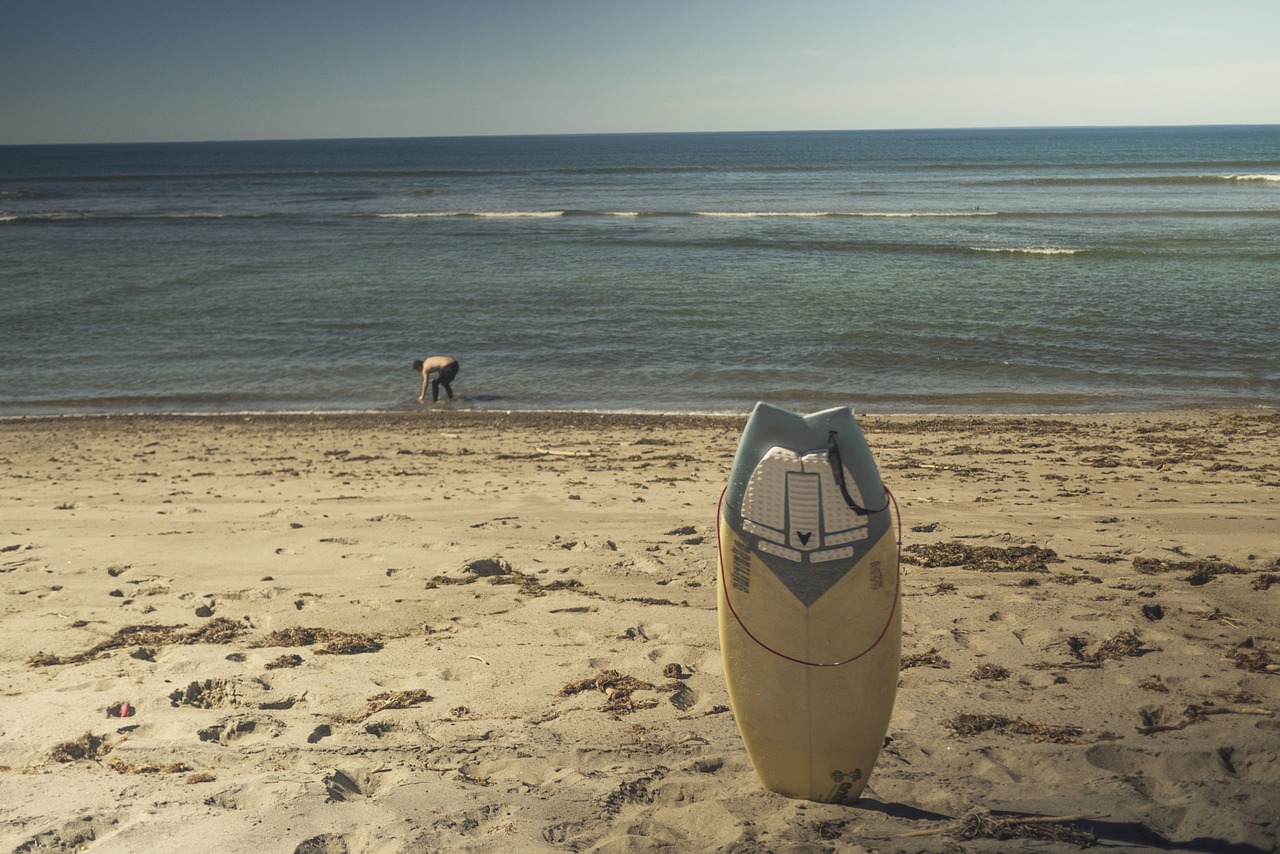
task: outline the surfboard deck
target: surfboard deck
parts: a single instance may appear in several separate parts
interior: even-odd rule
[[[842,407],[802,416],[761,402],[747,421],[721,504],[718,523],[720,564],[718,611],[721,648],[732,710],[753,765],[764,787],[787,796],[823,802],[852,803],[860,797],[877,758],[892,714],[900,663],[901,617],[897,543],[885,491],[872,455],[850,409]]]

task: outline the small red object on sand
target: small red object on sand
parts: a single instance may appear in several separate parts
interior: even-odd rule
[[[123,718],[130,716],[130,704],[127,702],[123,702],[120,707],[119,716]]]

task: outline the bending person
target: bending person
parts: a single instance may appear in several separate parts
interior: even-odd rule
[[[449,399],[453,399],[451,384],[458,372],[459,365],[456,359],[447,356],[435,355],[423,360],[415,360],[412,365],[413,369],[420,372],[423,378],[422,387],[418,402],[424,402],[428,382],[430,382],[432,391],[432,401],[437,402],[441,385],[447,394]]]

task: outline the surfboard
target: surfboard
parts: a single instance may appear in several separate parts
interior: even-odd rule
[[[720,505],[718,609],[720,643],[732,712],[757,775],[767,789],[790,797],[830,803],[853,803],[862,795],[882,745],[894,705],[900,663],[901,627],[898,551],[889,498],[868,445],[851,410],[843,406],[804,416],[759,402],[745,426]]]

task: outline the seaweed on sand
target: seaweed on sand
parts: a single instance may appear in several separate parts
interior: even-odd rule
[[[915,543],[904,547],[903,562],[928,568],[955,567],[984,572],[1048,572],[1048,564],[1063,562],[1055,551],[1034,546],[975,546],[952,541],[932,544]]]
[[[1074,636],[1067,639],[1068,652],[1075,661],[1067,666],[1092,668],[1101,666],[1105,661],[1127,657],[1137,657],[1156,650],[1146,647],[1136,633],[1128,631],[1122,631],[1102,642],[1094,652],[1086,654],[1084,650],[1088,643],[1084,639]],[[1054,665],[1032,665],[1037,669],[1048,669]]]
[[[364,633],[351,633],[338,630],[310,627],[291,627],[273,631],[265,638],[252,645],[256,647],[299,647],[322,643],[328,645],[316,650],[316,654],[354,654],[379,651],[384,648],[379,635]]]
[[[51,752],[50,758],[54,761],[62,763],[77,761],[83,759],[97,760],[111,751],[115,745],[107,743],[104,737],[98,736],[90,732],[86,732],[78,738],[55,745]]]
[[[410,708],[420,703],[432,701],[433,697],[425,690],[419,689],[402,691],[383,692],[367,698],[365,708],[363,712],[345,719],[349,722],[357,723],[365,720],[377,713],[386,710]]]
[[[1070,822],[1085,820],[1089,816],[1056,816],[998,817],[983,809],[975,809],[940,829],[913,832],[903,835],[909,837],[940,835],[952,840],[963,842],[981,838],[1002,840],[1031,839],[1073,844],[1083,848],[1095,846],[1098,840],[1094,834],[1069,826]]]
[[[160,763],[129,763],[117,758],[111,760],[107,763],[109,767],[121,774],[170,774],[191,772],[192,768],[184,762]]]
[[[1070,725],[1059,725],[1042,722],[1030,722],[1020,717],[1012,718],[1001,715],[977,714],[961,714],[941,722],[957,736],[974,735],[985,732],[994,732],[1004,734],[1031,735],[1034,742],[1073,743],[1084,733],[1083,728]]]
[[[559,693],[562,697],[572,696],[585,691],[594,690],[604,694],[607,700],[600,710],[618,715],[626,714],[643,709],[655,708],[659,702],[655,699],[635,700],[631,695],[637,690],[655,690],[653,685],[630,676],[624,675],[615,670],[607,670],[596,676],[569,683],[562,687]]]
[[[186,645],[203,643],[216,644],[229,643],[241,635],[245,629],[244,624],[225,618],[216,618],[193,630],[183,631],[181,626],[137,625],[127,626],[118,630],[109,638],[80,653],[65,657],[39,653],[27,661],[28,666],[33,667],[83,663],[101,657],[106,651],[127,647],[145,647],[171,645]]]
[[[1207,583],[1219,575],[1234,574],[1248,574],[1250,570],[1217,560],[1205,559],[1186,561],[1169,561],[1156,558],[1139,557],[1133,558],[1133,566],[1136,571],[1143,574],[1162,574],[1170,572],[1189,572],[1185,579],[1192,586],[1199,586]]]
[[[1276,662],[1269,653],[1260,649],[1251,649],[1237,648],[1228,653],[1227,657],[1234,662],[1237,668],[1258,673],[1280,673],[1280,662]]]
[[[931,648],[928,652],[907,654],[902,656],[900,662],[900,671],[919,666],[926,666],[947,670],[951,664],[941,656],[936,648]]]
[[[491,585],[515,584],[523,594],[533,597],[542,596],[551,591],[560,590],[570,590],[575,592],[588,593],[581,582],[575,579],[557,579],[544,584],[532,575],[513,570],[509,573],[493,577],[488,580]]]
[[[1133,632],[1123,631],[1102,643],[1097,650],[1087,656],[1086,660],[1091,663],[1100,663],[1107,660],[1142,655],[1146,651],[1140,638]]]
[[[1007,679],[1010,674],[1009,670],[1002,666],[989,663],[985,663],[976,668],[971,674],[971,678],[979,680],[988,680],[995,681]]]
[[[549,592],[559,590],[567,590],[591,596],[596,595],[590,591],[577,579],[558,579],[544,584],[534,576],[506,567],[503,571],[479,574],[471,574],[461,577],[453,577],[440,575],[434,576],[426,582],[425,589],[435,589],[442,586],[474,584],[483,577],[492,585],[516,585],[523,594],[532,597],[542,596]]]

